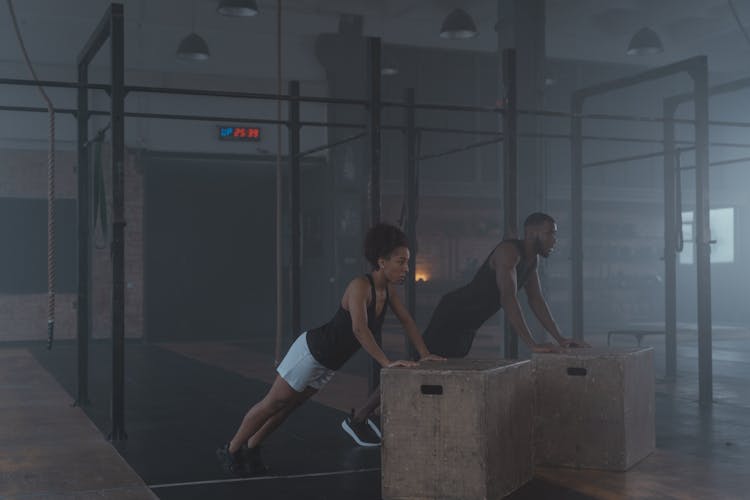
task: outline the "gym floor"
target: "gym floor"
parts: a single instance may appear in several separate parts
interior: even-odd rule
[[[263,457],[270,470],[269,476],[241,479],[228,478],[218,465],[213,451],[231,436],[247,408],[265,393],[273,374],[270,342],[203,342],[154,344],[132,341],[126,345],[126,440],[111,446],[105,439],[109,431],[110,343],[102,340],[90,343],[90,403],[81,410],[72,406],[76,391],[76,343],[60,341],[49,352],[39,343],[8,343],[0,346],[0,498],[77,498],[245,499],[380,499],[380,451],[356,447],[339,426],[349,408],[363,402],[368,380],[356,367],[344,369],[318,397],[299,408],[264,444]],[[746,499],[750,481],[745,471],[750,457],[750,352],[748,329],[715,328],[713,353],[715,405],[703,410],[697,404],[697,345],[695,331],[687,327],[678,334],[678,376],[676,382],[664,381],[663,340],[656,335],[643,340],[655,346],[657,450],[626,473],[538,467],[535,478],[508,499],[611,499],[630,498],[691,499]],[[489,357],[499,343],[499,330],[481,330],[471,356]],[[397,351],[403,347],[403,336],[386,332],[383,339],[387,350]],[[634,339],[617,337],[613,345],[635,345]],[[595,345],[606,345],[606,335],[589,337]]]

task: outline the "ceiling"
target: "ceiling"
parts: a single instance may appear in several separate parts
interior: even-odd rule
[[[750,44],[744,37],[734,17],[728,0],[546,0],[546,49],[548,57],[655,66],[701,54],[708,54],[711,71],[733,77],[750,74]],[[261,14],[253,18],[226,18],[215,13],[216,0],[120,0],[125,5],[128,64],[130,69],[232,74],[237,66],[237,48],[245,47],[255,52],[242,51],[243,56],[258,55],[258,67],[268,66],[270,76],[274,60],[277,0],[258,0]],[[387,43],[469,50],[494,51],[497,46],[496,25],[502,30],[504,21],[497,20],[497,0],[281,0],[285,48],[291,52],[297,49],[305,57],[312,56],[310,42],[318,33],[336,32],[340,13],[363,15],[365,35],[380,36]],[[71,64],[108,5],[106,0],[13,0],[30,54],[37,64]],[[174,50],[179,40],[190,31],[192,23],[212,48],[212,60],[200,66],[188,66],[174,62]],[[469,40],[442,40],[437,35],[442,20],[449,11],[459,5],[470,13],[477,22],[480,36]],[[637,57],[625,56],[625,50],[632,35],[645,25],[651,28],[662,38],[664,53]],[[11,24],[7,6],[3,1],[0,10],[0,62],[21,61]],[[750,29],[750,1],[733,0],[738,17]]]

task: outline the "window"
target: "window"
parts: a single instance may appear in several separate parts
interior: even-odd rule
[[[711,209],[709,213],[710,222],[711,238],[715,242],[711,244],[710,263],[734,263],[734,208],[729,208]],[[684,211],[682,215],[682,227],[684,242],[684,247],[679,257],[679,263],[684,264],[693,264],[695,249],[694,243],[695,223],[693,211]]]

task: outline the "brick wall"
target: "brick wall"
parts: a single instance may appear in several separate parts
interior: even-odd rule
[[[127,337],[141,337],[143,333],[143,189],[142,178],[135,154],[126,154],[125,187],[125,212],[127,225],[125,229],[125,275],[126,279],[125,328]],[[0,197],[47,199],[47,151],[0,150]],[[0,294],[0,341],[17,340],[41,340],[47,337],[47,293],[32,294]],[[111,307],[112,267],[108,242],[99,238],[98,244],[103,247],[92,250],[92,336],[97,339],[111,336]],[[56,339],[70,339],[76,337],[76,307],[77,297],[75,293],[56,293],[55,330]],[[56,155],[56,198],[76,199],[76,152],[58,151]],[[104,147],[104,172],[109,210],[108,220],[111,224],[111,163],[109,159],[108,148]],[[0,240],[13,235],[0,235]]]

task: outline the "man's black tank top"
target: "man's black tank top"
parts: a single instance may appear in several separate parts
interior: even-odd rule
[[[423,335],[426,345],[431,353],[449,357],[464,357],[470,350],[476,330],[501,308],[500,295],[495,272],[490,266],[489,255],[472,280],[467,285],[446,294],[441,298]],[[517,288],[522,289],[531,271],[536,264],[536,258],[530,263],[524,258],[523,240],[506,240],[500,243],[515,244],[522,258],[516,267]]]
[[[314,358],[320,363],[331,370],[337,370],[353,356],[361,346],[353,332],[351,314],[340,305],[335,315],[328,323],[307,332],[307,345]],[[366,274],[371,286],[371,303],[367,305],[368,327],[376,339],[380,337],[381,331],[389,301],[388,289],[386,286],[386,299],[380,315],[376,317],[376,293],[372,275]]]

